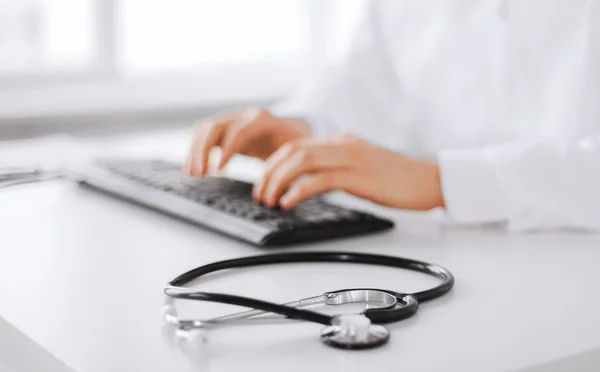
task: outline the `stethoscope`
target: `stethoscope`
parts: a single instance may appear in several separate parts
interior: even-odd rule
[[[167,298],[163,312],[164,320],[181,332],[197,329],[209,329],[239,324],[260,322],[261,318],[257,316],[269,313],[278,314],[290,319],[301,320],[326,325],[321,334],[321,340],[326,344],[334,347],[346,349],[363,349],[372,348],[386,344],[390,337],[388,329],[381,324],[396,322],[410,317],[417,312],[420,303],[440,297],[452,289],[454,282],[454,278],[450,271],[440,266],[412,259],[383,255],[343,252],[290,252],[253,256],[216,262],[188,271],[167,283],[164,289]],[[223,270],[246,267],[290,263],[324,263],[354,263],[392,267],[424,273],[443,280],[440,284],[430,289],[410,294],[401,293],[382,289],[351,289],[335,291],[283,304],[277,304],[257,299],[222,293],[205,292],[183,286],[190,282],[208,274]],[[182,299],[230,304],[255,309],[206,320],[179,319],[174,305],[174,299]],[[304,308],[318,304],[337,305],[349,303],[366,303],[364,310],[357,314],[327,315]]]

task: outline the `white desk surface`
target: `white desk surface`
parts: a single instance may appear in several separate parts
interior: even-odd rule
[[[206,343],[195,340],[176,341],[163,327],[160,311],[163,301],[162,286],[170,279],[187,269],[218,260],[265,252],[162,215],[65,182],[52,182],[0,190],[0,225],[3,231],[0,246],[0,370],[3,360],[18,372],[39,370],[88,372],[151,371],[428,371],[517,371],[600,370],[600,309],[596,273],[600,263],[600,235],[570,232],[511,236],[499,228],[440,228],[423,214],[402,213],[359,204],[395,219],[399,227],[388,233],[289,249],[362,251],[404,256],[433,262],[449,268],[457,276],[454,290],[443,298],[423,304],[416,317],[390,326],[392,340],[381,349],[354,352],[332,349],[319,342],[320,325],[301,323],[237,327],[210,332]],[[379,287],[402,291],[415,291],[435,283],[429,278],[396,270],[358,266],[316,265],[289,265],[215,276],[203,283],[203,288],[282,301],[348,287]],[[90,142],[97,150],[180,158],[188,145],[185,133],[157,133],[142,137]],[[240,309],[228,306],[178,303],[183,315],[212,316]]]

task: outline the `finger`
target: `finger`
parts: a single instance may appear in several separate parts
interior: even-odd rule
[[[270,177],[270,173],[276,168],[276,166],[294,153],[298,144],[293,142],[291,142],[282,146],[271,155],[265,162],[265,169],[261,178],[255,185],[253,189],[253,196],[256,202],[260,202],[263,198],[266,181]]]
[[[228,130],[222,141],[222,152],[220,161],[218,165],[219,168],[223,168],[233,155],[242,151],[249,142],[255,137],[257,128],[253,124],[255,119],[249,119],[244,116],[231,125],[231,130]]]
[[[352,163],[348,149],[343,147],[333,146],[327,143],[321,144],[312,144],[295,152],[291,157],[282,161],[275,169],[270,177],[265,182],[264,202],[271,207],[277,204],[278,200],[292,182],[302,175],[307,173],[311,173],[317,171],[348,168]]]
[[[219,121],[206,124],[199,132],[190,154],[191,158],[190,164],[191,176],[204,176],[208,169],[209,154],[212,148],[219,144],[228,124],[230,123],[230,119],[223,121]]]
[[[219,168],[222,168],[234,154],[243,152],[246,146],[258,136],[259,136],[264,129],[266,124],[273,121],[274,118],[268,110],[261,108],[247,109],[237,118],[236,123],[231,126],[236,128],[236,131],[228,132],[222,143],[222,153],[221,160],[219,164]]]
[[[339,190],[344,190],[350,187],[354,184],[359,184],[362,180],[350,171],[326,171],[306,176],[294,183],[288,191],[281,198],[279,203],[283,209],[290,209],[294,207],[303,200],[312,196],[318,195],[328,191]]]
[[[238,113],[232,112],[216,116],[203,119],[200,124],[197,125],[194,131],[193,136],[186,160],[183,166],[183,171],[189,175],[192,175],[194,159],[200,150],[198,149],[202,146],[206,136],[212,127],[221,123],[226,123],[234,119]],[[201,163],[198,168],[202,168]]]
[[[192,172],[192,160],[194,155],[194,151],[199,135],[200,129],[204,129],[204,127],[202,127],[198,126],[195,130],[193,136],[185,161],[183,163],[182,168],[182,172],[186,175],[190,176]]]
[[[272,174],[279,164],[280,164],[295,153],[303,144],[316,141],[313,139],[304,139],[297,141],[289,142],[283,145],[268,158],[265,163],[265,169],[261,178],[256,184],[253,190],[253,196],[256,201],[259,202],[264,198],[265,188]]]
[[[191,169],[191,154],[188,154],[188,155],[182,166],[182,173],[185,175],[191,175],[192,170]]]
[[[184,173],[190,176],[192,175],[193,169],[194,158],[201,139],[204,137],[208,130],[207,126],[213,125],[213,121],[206,119],[197,125],[194,131],[190,147],[189,148],[186,159],[183,164],[182,169]]]
[[[221,157],[218,166],[219,169],[223,168],[234,154],[242,150],[248,140],[244,135],[244,131],[242,127],[237,124],[233,124],[231,128],[226,132],[221,142]]]

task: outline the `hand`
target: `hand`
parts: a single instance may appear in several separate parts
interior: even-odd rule
[[[210,150],[216,146],[221,146],[222,152],[218,167],[222,168],[233,155],[238,153],[259,158],[264,160],[286,142],[307,137],[309,133],[308,127],[302,120],[292,119],[281,119],[274,116],[266,109],[250,109],[240,112],[226,114],[218,117],[206,119],[198,125],[188,156],[183,168],[184,173],[193,176],[203,176],[207,173]]]
[[[288,210],[305,198],[332,190],[341,190],[389,207],[417,210],[426,210],[444,206],[440,183],[439,170],[437,164],[423,160],[409,157],[390,151],[353,136],[346,135],[323,140],[307,139],[288,142],[267,159],[265,172],[262,178],[255,186],[253,192],[254,199],[271,207],[278,204]]]

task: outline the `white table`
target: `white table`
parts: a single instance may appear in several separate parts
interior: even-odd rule
[[[596,271],[600,265],[600,235],[569,232],[510,236],[500,228],[441,228],[426,215],[389,211],[351,199],[347,201],[394,218],[399,226],[389,233],[294,248],[312,250],[347,250],[399,255],[433,262],[449,268],[457,276],[454,291],[440,299],[423,304],[416,317],[390,326],[392,340],[383,348],[361,352],[341,351],[324,346],[319,340],[320,325],[301,323],[237,327],[211,332],[204,343],[197,339],[176,341],[164,328],[160,314],[163,284],[180,272],[212,261],[260,253],[257,249],[162,215],[65,182],[54,182],[0,190],[0,225],[3,231],[0,246],[0,370],[101,372],[110,371],[386,371],[596,371],[600,369],[600,299],[598,295]],[[283,301],[336,289],[369,286],[404,291],[420,290],[436,282],[428,277],[386,269],[359,266],[295,265],[220,275],[203,283],[203,288]],[[186,133],[155,133],[144,137],[91,141],[95,150],[181,158],[187,144]],[[240,309],[228,306],[177,303],[183,315],[212,316]]]

